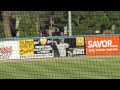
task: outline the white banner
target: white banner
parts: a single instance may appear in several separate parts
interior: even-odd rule
[[[22,55],[21,54],[20,59],[32,59],[45,58],[52,58],[54,55],[54,53],[48,53],[46,54],[40,54],[28,55]]]
[[[18,41],[0,41],[0,60],[4,60],[13,59],[20,59],[19,52],[19,45]]]

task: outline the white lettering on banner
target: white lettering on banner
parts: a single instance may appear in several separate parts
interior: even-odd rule
[[[114,48],[112,49],[118,51],[118,48]]]
[[[96,49],[96,51],[106,51],[106,49]]]
[[[34,41],[34,45],[39,44],[39,39],[38,41]]]
[[[89,49],[89,52],[95,52],[95,49]]]
[[[34,49],[34,51],[38,51],[42,49]]]
[[[44,46],[35,46],[35,48],[51,48],[51,46],[46,45]]]
[[[52,48],[42,48],[42,50],[52,50]]]
[[[118,51],[118,48],[109,48],[111,49],[107,49],[107,51]]]
[[[105,40],[97,41],[99,40],[95,41],[88,41],[88,48],[92,48],[97,47],[95,48],[106,47],[117,47],[119,45],[112,45],[112,40]]]
[[[74,55],[83,54],[85,54],[84,49],[74,49],[73,52]]]
[[[50,53],[50,51],[38,51],[38,53]]]

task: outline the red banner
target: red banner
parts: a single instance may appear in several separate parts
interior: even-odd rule
[[[96,36],[94,37],[87,37],[86,40],[86,55],[103,55],[116,54],[120,54],[120,37],[118,36]]]

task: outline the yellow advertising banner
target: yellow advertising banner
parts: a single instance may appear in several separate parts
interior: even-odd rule
[[[84,37],[77,37],[76,40],[76,46],[84,46]]]
[[[32,40],[19,40],[19,54],[22,55],[33,55],[34,53],[34,41]]]

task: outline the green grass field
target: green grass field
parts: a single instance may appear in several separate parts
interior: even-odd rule
[[[120,57],[114,56],[116,57],[112,57],[112,56],[110,57],[79,57],[56,59],[49,59],[31,60],[22,60],[0,61],[0,78],[3,79],[119,79],[120,77]]]

